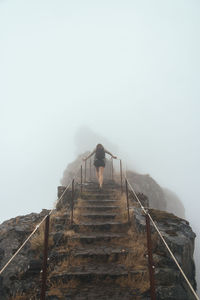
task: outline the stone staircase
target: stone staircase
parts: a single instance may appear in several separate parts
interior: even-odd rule
[[[103,300],[108,299],[112,300],[121,299],[127,300],[132,299],[150,299],[144,294],[148,290],[147,269],[145,265],[141,265],[136,269],[131,266],[137,262],[131,261],[134,257],[137,261],[137,250],[133,246],[134,242],[133,240],[134,232],[131,232],[131,226],[127,223],[126,208],[121,198],[119,186],[115,183],[108,182],[104,184],[103,190],[100,192],[96,183],[90,183],[85,186],[82,195],[75,201],[74,224],[71,228],[65,224],[67,213],[65,213],[65,217],[58,217],[55,223],[56,228],[63,228],[60,232],[60,239],[53,251],[50,262],[48,284],[47,299],[52,300],[64,299],[79,300]],[[55,240],[55,236],[59,237],[59,232],[53,234]]]

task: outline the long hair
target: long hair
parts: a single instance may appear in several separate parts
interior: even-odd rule
[[[96,157],[100,159],[106,158],[105,157],[105,152],[104,148],[102,144],[97,144],[96,149]]]
[[[96,149],[96,151],[100,150],[104,150],[104,148],[102,144],[97,144]]]

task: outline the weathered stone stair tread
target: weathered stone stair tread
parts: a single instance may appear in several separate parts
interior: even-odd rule
[[[74,230],[79,232],[80,231],[84,231],[86,230],[90,232],[91,230],[94,231],[100,231],[105,232],[113,230],[119,232],[123,232],[128,229],[128,223],[123,223],[112,221],[108,220],[110,221],[105,220],[104,222],[94,220],[96,221],[90,222],[79,222],[79,224],[74,224],[73,227]]]
[[[86,213],[81,213],[80,216],[85,216],[83,217],[92,216],[98,216],[96,217],[101,216],[109,216],[113,217],[117,216],[117,213],[109,213],[105,212],[107,213],[101,212],[103,213],[99,212],[95,212],[91,213],[93,212],[90,212]]]
[[[108,206],[94,205],[87,206],[89,205],[85,206],[79,206],[79,208],[92,209],[90,208],[94,209],[98,208],[97,209],[99,208],[104,209],[113,209],[120,208],[119,204],[118,206]]]
[[[100,190],[99,188],[95,187],[94,188],[90,187],[91,188],[86,188],[82,191],[85,192],[83,191],[94,193],[103,193],[114,192],[112,193],[116,192],[116,189],[107,187],[105,187]]]
[[[120,203],[119,200],[107,199],[84,199],[82,200],[86,203],[92,204],[94,203],[99,204],[103,204],[103,205],[111,203],[109,204],[115,204]]]
[[[115,233],[111,232],[105,233],[97,232],[92,233],[82,234],[84,233],[77,235],[75,235],[68,238],[71,239],[78,239],[82,238],[83,240],[83,238],[87,239],[92,238],[92,239],[99,238],[112,238],[114,237],[121,238],[125,237],[124,234],[120,233]]]
[[[68,270],[61,273],[60,272],[60,276],[66,275],[93,275],[91,274],[98,275],[98,274],[105,275],[128,275],[128,273],[129,273],[133,274],[131,275],[147,272],[147,270],[131,270],[133,271],[129,272],[128,271],[125,265],[119,264],[110,264],[106,263],[108,264],[100,264],[102,265],[94,264],[90,264],[79,266],[70,266]],[[59,278],[59,275],[57,275],[58,276]]]
[[[112,213],[117,212],[121,211],[119,207],[101,206],[83,206],[79,207],[81,213],[85,212],[86,213],[92,212],[96,214],[100,213],[98,212],[103,212],[105,215],[105,213],[114,212]]]
[[[101,198],[102,197],[103,198],[113,196],[113,197],[116,195],[109,193],[103,193],[105,194],[101,193],[95,193],[97,194],[92,193],[88,193],[88,194],[83,195],[83,199],[85,199],[85,197],[88,197],[93,198],[91,197],[97,198],[95,197]]]
[[[108,199],[116,200],[117,200],[117,199],[114,194],[106,193],[108,194],[90,194],[90,193],[86,195],[82,195],[81,198],[83,200],[93,199],[93,200],[97,199],[96,200],[100,199],[104,200],[105,199],[110,200]]]
[[[116,215],[112,214],[101,214],[97,213],[99,214],[95,213],[91,214],[87,213],[88,214],[81,214],[80,216],[80,220],[83,220],[84,218],[88,219],[92,219],[97,221],[102,220],[107,220],[116,219],[114,218],[118,215],[114,214]]]
[[[77,224],[72,225],[75,227],[84,226],[91,226],[106,225],[104,226],[109,225],[107,226],[112,225],[117,225],[121,226],[128,225],[128,223],[125,223],[113,221],[106,222],[98,221],[97,222],[93,223],[95,222],[80,222]]]
[[[119,247],[111,247],[107,246],[101,247],[101,246],[99,247],[87,247],[75,249],[73,252],[74,256],[82,256],[99,255],[104,255],[121,254],[126,254],[130,252],[131,250],[127,248]]]
[[[123,288],[116,285],[106,284],[102,285],[100,284],[96,285],[92,285],[79,287],[79,289],[68,289],[62,294],[67,295],[61,299],[64,300],[114,300],[130,300],[139,299],[138,297],[137,299],[138,293],[138,292],[139,291],[128,288]],[[144,300],[149,300],[150,298],[145,297],[141,299]]]

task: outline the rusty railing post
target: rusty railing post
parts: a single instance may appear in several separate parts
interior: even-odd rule
[[[92,169],[92,162],[90,157],[90,182],[92,177],[92,171],[91,173]]]
[[[127,206],[128,220],[129,223],[130,221],[130,212],[129,209],[130,211],[129,202],[129,195],[128,186],[127,179],[125,179],[126,192]]]
[[[148,256],[149,274],[150,282],[150,286],[151,300],[156,300],[155,283],[154,267],[152,251],[152,243],[151,236],[150,219],[148,213],[146,215],[145,213],[146,223],[147,240]]]
[[[45,300],[46,288],[47,270],[47,262],[48,250],[48,246],[49,228],[49,215],[47,215],[45,222],[44,242],[43,262],[42,273],[42,282],[41,289],[40,300]]]
[[[123,189],[122,176],[122,162],[120,158],[120,173],[121,187],[121,193],[123,193]]]
[[[84,179],[85,184],[86,182],[86,174],[87,176],[86,172],[87,162],[85,159],[85,172],[84,176],[85,174]]]
[[[111,160],[111,178],[112,182],[114,178],[113,174],[114,172],[113,163],[113,157]]]
[[[82,195],[83,185],[83,169],[81,164],[81,193]]]
[[[74,178],[72,181],[72,193],[71,197],[72,195],[71,204],[71,225],[73,225],[73,221],[74,207],[74,193],[75,195],[74,186]]]

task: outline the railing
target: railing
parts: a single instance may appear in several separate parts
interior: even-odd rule
[[[48,214],[44,216],[44,217],[40,223],[36,225],[35,229],[32,232],[26,239],[23,243],[19,248],[8,261],[2,268],[0,271],[0,275],[2,274],[19,253],[38,230],[45,221],[44,239],[43,256],[43,264],[41,272],[42,274],[41,287],[40,298],[41,300],[45,300],[46,288],[47,273],[48,257],[48,245],[50,222],[50,217],[53,212],[56,209],[52,209]],[[71,192],[71,203],[70,208],[71,206],[70,214],[71,214],[70,218],[70,222],[73,226],[73,215],[74,207],[75,185],[75,180],[79,172],[81,172],[80,192],[82,193],[83,185],[83,169],[82,164],[73,178],[69,184],[65,189],[57,201],[58,204],[63,198],[68,190],[69,190],[70,186],[72,187]]]
[[[119,171],[120,179],[121,193],[124,191],[123,182],[124,179],[125,190],[127,203],[127,220],[130,225],[130,206],[129,191],[130,189],[133,196],[133,197],[138,203],[145,217],[146,225],[147,244],[148,258],[149,277],[150,283],[150,288],[151,300],[156,300],[155,267],[153,260],[152,242],[151,235],[151,227],[150,223],[152,224],[170,255],[173,260],[178,268],[189,288],[191,292],[195,299],[200,300],[200,299],[192,286],[180,265],[177,260],[160,231],[158,227],[155,223],[148,210],[148,209],[143,206],[140,200],[129,181],[126,175],[123,171],[122,165],[122,161],[121,159],[117,159],[119,162]],[[112,163],[112,178],[114,181],[113,173],[114,175],[113,164],[113,160]]]
[[[123,179],[124,181],[127,204],[127,220],[130,225],[130,204],[129,193],[131,193],[135,200],[138,202],[144,216],[145,214],[147,239],[148,261],[150,284],[151,300],[155,300],[156,298],[155,278],[154,273],[155,269],[153,259],[152,245],[151,236],[151,230],[150,221],[153,226],[161,239],[164,245],[180,271],[191,291],[195,298],[195,299],[200,300],[178,262],[168,245],[161,233],[158,227],[155,223],[148,210],[144,207],[125,174],[123,175],[122,160],[118,159],[119,163],[119,178],[121,190],[122,194],[124,189],[123,184]],[[35,228],[31,234],[27,238],[24,242],[9,260],[0,271],[0,276],[8,266],[14,259],[32,237],[37,231],[45,221],[44,242],[43,265],[42,270],[42,278],[40,298],[41,300],[45,300],[46,288],[47,271],[48,259],[48,243],[49,231],[50,217],[54,209],[52,209],[42,220]],[[80,188],[80,193],[82,194],[84,185],[87,181],[88,173],[88,169],[89,171],[89,177],[91,181],[92,175],[92,164],[90,159],[89,165],[89,169],[87,168],[87,161],[85,161],[84,168],[82,164],[76,174],[72,179],[69,184],[65,189],[57,201],[58,204],[62,200],[66,193],[71,186],[70,220],[70,224],[73,225],[74,221],[74,211],[75,189],[75,185],[77,177],[80,171],[80,176],[78,181]],[[111,160],[111,169],[110,171],[111,179],[114,180],[115,170],[113,164],[113,160]]]
[[[124,174],[125,185],[126,189],[127,200],[128,220],[129,223],[130,219],[130,215],[129,211],[130,207],[129,202],[129,187],[134,199],[138,202],[140,207],[142,211],[145,216],[146,224],[147,244],[148,256],[148,260],[149,274],[150,284],[151,300],[156,300],[155,275],[155,268],[153,260],[152,244],[151,235],[151,230],[150,221],[151,223],[158,234],[163,243],[182,275],[186,282],[195,299],[200,300],[197,294],[188,279],[173,253],[161,233],[158,227],[155,223],[148,210],[148,209],[143,206],[140,200],[126,176],[126,174]]]

